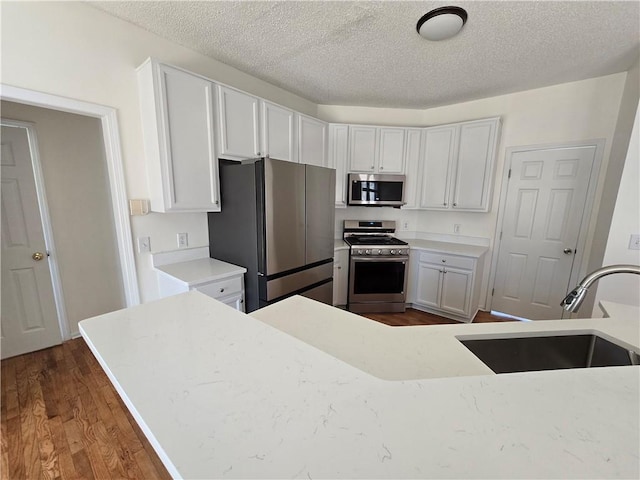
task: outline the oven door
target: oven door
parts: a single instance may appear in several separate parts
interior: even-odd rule
[[[405,302],[405,288],[408,271],[408,262],[409,258],[405,256],[388,258],[352,256],[350,260],[349,279],[349,303],[386,302]]]

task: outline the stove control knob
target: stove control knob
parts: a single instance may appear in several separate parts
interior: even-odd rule
[[[390,254],[393,255],[397,254],[396,253],[396,250],[392,250],[394,249],[390,250]]]
[[[378,255],[382,255],[383,254],[383,250],[379,249],[378,249],[377,253]]]
[[[368,255],[370,255],[371,254],[371,250],[367,249],[366,251],[365,249],[365,254]]]

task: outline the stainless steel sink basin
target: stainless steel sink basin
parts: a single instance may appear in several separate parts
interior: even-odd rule
[[[595,334],[572,334],[568,335],[472,339],[458,340],[484,363],[496,373],[507,373],[558,369],[612,366],[639,365],[640,357],[637,353]]]

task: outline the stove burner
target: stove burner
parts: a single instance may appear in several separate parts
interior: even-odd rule
[[[403,246],[408,243],[394,237],[388,236],[374,236],[370,235],[364,236],[357,236],[347,236],[344,240],[350,245],[376,245],[374,246],[383,245],[398,245]]]

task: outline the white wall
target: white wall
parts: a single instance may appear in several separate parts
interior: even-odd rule
[[[617,196],[604,257],[603,265],[622,264],[629,264],[640,265],[640,250],[633,250],[629,249],[630,234],[640,234],[640,125],[640,104],[638,104],[635,120]],[[640,276],[629,274],[617,274],[604,277],[598,281],[594,307],[592,316],[602,316],[597,304],[601,300],[608,300],[631,305],[640,306]]]
[[[99,119],[3,101],[1,105],[2,118],[34,123],[40,156],[60,275],[69,331],[72,336],[79,333],[77,323],[83,319],[123,308],[125,305],[111,204],[111,198],[105,159],[101,123]]]
[[[489,117],[500,116],[502,120],[501,139],[498,151],[492,207],[488,213],[477,213],[422,211],[415,212],[390,209],[377,209],[386,217],[410,222],[410,230],[446,235],[453,235],[453,224],[461,224],[460,235],[464,236],[488,238],[491,250],[486,257],[485,274],[481,299],[486,295],[497,220],[499,197],[504,172],[505,152],[508,147],[565,143],[605,139],[603,163],[597,189],[593,215],[589,227],[589,239],[593,238],[600,198],[603,190],[604,176],[608,162],[627,74],[623,73],[531,90],[421,111],[411,110],[318,105],[318,115],[324,120],[334,122],[392,125],[431,126]],[[345,212],[338,212],[336,218],[356,217],[361,213],[349,207]],[[579,274],[586,273],[586,261]],[[588,252],[592,246],[588,239],[586,247]]]
[[[1,81],[5,84],[113,107],[117,108],[128,198],[148,198],[147,186],[135,69],[150,55],[164,62],[171,63],[310,115],[316,115],[316,105],[297,96],[188,49],[172,43],[133,25],[108,15],[86,4],[77,2],[3,2],[1,19],[2,71]],[[191,246],[208,245],[206,214],[152,214],[145,217],[131,217],[133,237],[150,236],[152,252],[176,249],[176,232],[188,232]],[[135,253],[142,301],[148,301],[157,297],[156,276],[151,267],[151,255]]]

